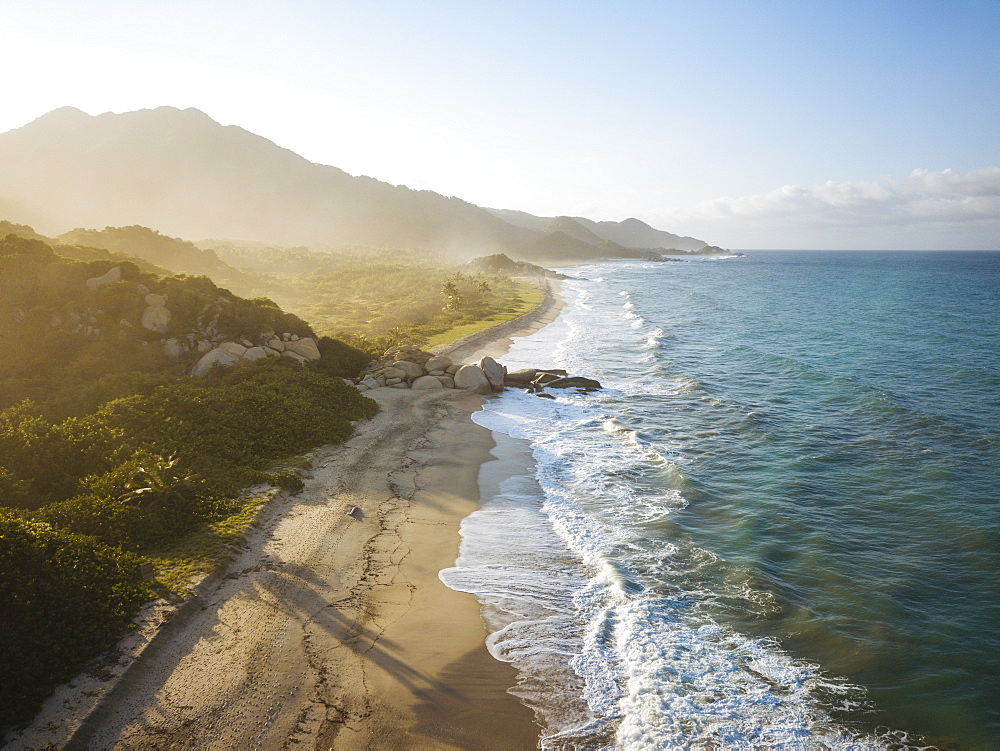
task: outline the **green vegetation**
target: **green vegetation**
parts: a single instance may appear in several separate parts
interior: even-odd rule
[[[115,642],[137,609],[152,595],[140,578],[137,559],[124,551],[97,543],[91,538],[60,531],[47,524],[21,519],[0,511],[0,641],[0,727],[23,720],[31,714],[55,686],[76,674],[81,663]]]
[[[376,406],[342,381],[283,357],[237,367],[202,379],[180,379],[145,393],[112,400],[90,415],[53,422],[41,416],[29,400],[0,413],[0,503],[13,515],[47,524],[31,526],[25,534],[43,530],[82,534],[73,545],[149,556],[162,570],[161,586],[183,590],[185,576],[208,567],[205,559],[221,556],[227,543],[240,533],[255,503],[239,499],[240,489],[265,480],[298,490],[302,481],[287,471],[270,476],[264,472],[277,462],[321,444],[343,441],[352,432],[351,421],[373,416]],[[0,705],[31,710],[31,697],[39,698],[67,676],[66,669],[55,672],[25,664],[43,650],[35,648],[8,656],[6,663],[18,678],[0,682]],[[0,537],[0,586],[5,618],[33,620],[33,613],[16,606],[36,579],[8,581],[9,574],[20,573],[19,552]],[[58,651],[71,671],[108,644],[81,630],[81,643]],[[130,617],[144,598],[118,598],[116,607]],[[108,621],[112,633],[119,634],[124,621]],[[119,590],[113,588],[106,596],[110,604]],[[57,638],[73,641],[75,630]],[[6,587],[14,587],[16,596],[7,597]],[[40,696],[27,689],[40,684]],[[39,670],[52,680],[41,681]],[[81,611],[77,621],[91,616]],[[105,611],[97,607],[94,618]]]
[[[134,262],[114,260],[72,261],[58,253],[64,246],[51,247],[41,241],[10,235],[0,239],[0,343],[5,351],[0,366],[0,409],[30,398],[51,415],[86,414],[110,399],[155,388],[167,379],[186,374],[199,355],[196,349],[174,360],[166,355],[162,342],[166,338],[191,336],[192,343],[206,340],[209,329],[231,339],[266,330],[313,336],[311,328],[299,318],[284,312],[268,299],[243,300],[204,277],[168,277],[142,271]],[[172,317],[164,330],[154,332],[143,327],[140,320],[146,307],[145,296],[150,292],[169,298]],[[86,280],[102,276],[117,267],[121,280],[90,290]]]
[[[350,247],[338,249],[282,248],[237,245],[231,242],[213,244],[219,257],[255,281],[246,294],[266,294],[282,306],[310,321],[318,332],[331,335],[374,354],[398,343],[423,345],[457,327],[465,327],[490,319],[491,324],[520,314],[525,308],[527,286],[502,273],[465,273],[442,268],[420,251],[363,247]]]
[[[429,346],[435,346],[454,341],[463,337],[483,331],[499,323],[531,312],[544,300],[545,294],[541,288],[521,281],[517,286],[519,303],[499,313],[468,323],[454,325],[442,332],[429,336],[425,343]]]

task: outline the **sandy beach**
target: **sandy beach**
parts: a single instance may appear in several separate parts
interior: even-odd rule
[[[72,691],[64,688],[26,730],[8,739],[11,748],[38,746],[42,740],[64,748],[146,748],[529,749],[537,747],[539,729],[531,712],[506,691],[516,683],[516,670],[490,656],[484,645],[486,634],[476,597],[449,589],[438,579],[438,571],[453,565],[458,552],[460,521],[478,506],[480,465],[492,461],[493,434],[470,420],[483,398],[465,391],[414,391],[383,388],[368,392],[382,407],[375,418],[359,425],[349,442],[317,450],[303,492],[273,500],[225,573],[162,625],[157,624],[146,649],[95,705],[66,718]],[[554,319],[562,302],[553,294],[535,313],[442,349],[461,362],[506,353],[512,337],[530,333]]]

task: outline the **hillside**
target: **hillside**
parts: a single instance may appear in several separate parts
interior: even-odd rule
[[[59,235],[55,240],[61,244],[103,249],[115,253],[129,254],[166,268],[175,273],[207,276],[218,282],[225,283],[243,279],[241,273],[218,258],[213,250],[199,248],[192,243],[178,238],[167,237],[154,230],[141,226],[107,227],[103,230],[77,229]]]
[[[0,409],[11,407],[27,397],[53,415],[77,414],[106,400],[125,394],[147,375],[186,376],[205,353],[227,340],[263,344],[277,333],[316,337],[305,321],[283,312],[267,299],[244,300],[221,288],[205,277],[180,278],[149,273],[130,261],[117,259],[74,260],[59,253],[76,248],[9,235],[0,239],[0,342],[6,355],[0,363]]]
[[[396,186],[315,163],[239,127],[221,125],[199,110],[164,107],[121,114],[90,115],[67,106],[0,135],[0,216],[35,226],[40,232],[55,235],[73,228],[151,226],[168,236],[225,238],[259,241],[281,245],[309,244],[407,247],[431,249],[440,257],[468,258],[499,251],[524,260],[582,260],[609,255],[627,256],[629,248],[667,247],[652,240],[660,235],[616,229],[609,223],[577,219],[575,223],[595,234],[603,243],[587,242],[576,228],[555,243],[545,237],[544,225],[486,210],[458,198]]]

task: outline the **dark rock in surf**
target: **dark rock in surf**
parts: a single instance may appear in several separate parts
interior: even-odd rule
[[[587,391],[601,389],[602,385],[596,380],[578,376],[573,376],[554,379],[544,384],[546,388],[581,388]]]
[[[524,387],[530,385],[539,372],[537,368],[528,368],[506,373],[504,380],[504,386],[519,386]]]

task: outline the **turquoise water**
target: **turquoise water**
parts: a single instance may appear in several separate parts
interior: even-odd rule
[[[548,745],[638,748],[690,746],[876,747],[930,744],[962,748],[1000,748],[1000,253],[763,252],[743,258],[667,263],[614,262],[566,270],[580,278],[563,286],[568,304],[558,322],[515,344],[505,365],[559,366],[603,381],[603,392],[564,395],[554,402],[514,391],[490,402],[477,419],[490,428],[529,440],[538,466],[531,477],[516,478],[464,524],[462,559],[442,579],[481,597],[492,631],[491,650],[521,669],[522,697],[547,722]]]

